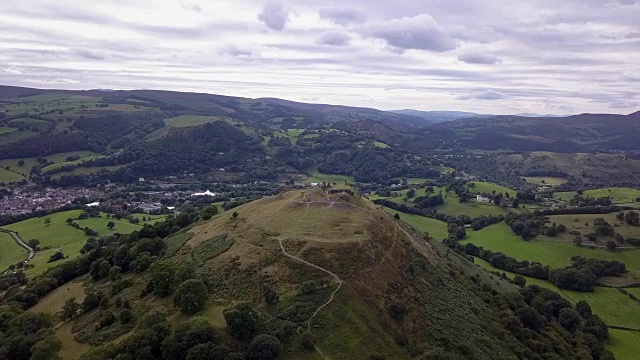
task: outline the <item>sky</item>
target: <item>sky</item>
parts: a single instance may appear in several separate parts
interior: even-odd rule
[[[640,109],[640,0],[366,0],[337,1],[297,0],[285,1],[225,0],[3,0],[0,15],[0,84],[42,88],[87,89],[157,89],[200,92],[247,97],[276,97],[296,101],[372,107],[380,109],[453,110],[498,114],[535,113],[543,114],[600,113],[631,113]]]

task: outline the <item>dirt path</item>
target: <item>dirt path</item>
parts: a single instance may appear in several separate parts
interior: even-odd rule
[[[7,230],[3,229],[0,229],[0,232],[6,233],[10,235],[14,240],[17,244],[25,249],[29,252],[29,254],[25,260],[25,261],[29,261],[33,258],[35,254],[34,250],[30,247],[20,238],[18,234],[12,231]]]
[[[281,239],[278,239],[279,244],[282,251],[285,256],[294,260],[315,268],[324,272],[332,276],[334,280],[334,283],[338,284],[337,288],[332,292],[330,297],[328,301],[321,305],[312,315],[306,322],[307,324],[307,331],[311,330],[310,329],[310,325],[312,320],[319,312],[321,310],[332,302],[336,293],[341,287],[343,283],[339,276],[332,272],[326,269],[314,264],[307,261],[299,257],[288,254],[284,248],[283,244]],[[325,353],[320,350],[316,344],[314,346],[316,350],[323,358],[328,359]],[[301,335],[300,328],[299,326],[297,330],[298,335]]]

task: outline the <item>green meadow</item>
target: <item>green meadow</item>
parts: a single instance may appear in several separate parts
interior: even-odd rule
[[[596,198],[603,197],[610,197],[613,203],[618,204],[640,204],[636,202],[636,198],[640,198],[640,190],[636,189],[615,187],[607,188],[584,191],[583,196]],[[556,192],[553,197],[559,200],[570,201],[577,193],[575,192]]]
[[[4,167],[0,167],[0,183],[8,183],[17,182],[23,180],[25,177],[13,171],[6,170]]]
[[[392,215],[398,213],[401,219],[415,228],[421,231],[430,235],[435,241],[439,241],[444,239],[448,237],[448,233],[447,224],[443,222],[438,220],[417,215],[409,214],[398,212],[390,208],[383,207],[385,211],[386,211]]]
[[[486,182],[481,182],[475,181],[477,182],[470,182],[465,186],[471,193],[478,194],[482,193],[491,194],[495,191],[496,194],[500,193],[507,194],[507,193],[512,197],[516,197],[516,191],[503,186],[492,183]]]
[[[338,188],[345,187],[345,182],[350,183],[354,183],[354,178],[350,176],[331,174],[325,174],[321,173],[315,168],[308,171],[311,175],[303,182],[307,184],[327,182],[328,183],[336,183]]]
[[[527,182],[531,183],[540,184],[544,182],[544,184],[553,185],[553,186],[558,185],[560,185],[568,182],[568,180],[563,178],[555,177],[524,177]]]
[[[10,265],[15,264],[26,259],[28,252],[23,247],[19,246],[9,234],[5,233],[0,233],[0,272],[5,271]]]
[[[594,249],[586,247],[581,247],[571,244],[548,241],[543,237],[537,238],[531,241],[526,241],[513,233],[505,223],[498,223],[477,231],[468,231],[467,236],[461,243],[470,242],[474,244],[496,252],[502,252],[519,260],[536,261],[554,268],[560,268],[568,265],[572,256],[579,256],[595,258],[606,260],[616,260],[625,263],[628,270],[640,273],[640,250],[622,250],[613,252],[602,249]]]
[[[54,213],[44,217],[28,219],[20,222],[4,226],[4,228],[17,232],[23,240],[38,239],[43,250],[37,252],[31,263],[36,267],[25,272],[29,275],[37,275],[49,267],[65,261],[67,259],[52,263],[46,263],[52,254],[60,249],[70,260],[80,255],[79,251],[84,245],[89,236],[85,235],[84,231],[75,228],[65,223],[68,218],[76,218],[84,211],[80,210],[72,210],[63,212]],[[116,233],[127,234],[140,229],[143,223],[137,224],[131,224],[128,220],[107,218],[103,212],[100,217],[80,220],[75,220],[82,228],[88,227],[98,232],[99,236],[104,236]],[[144,217],[151,218],[146,223],[152,223],[163,220],[166,216],[135,214],[134,216],[140,219]],[[107,223],[114,220],[115,226],[112,231],[107,228]],[[50,225],[45,224],[45,218],[51,218]]]

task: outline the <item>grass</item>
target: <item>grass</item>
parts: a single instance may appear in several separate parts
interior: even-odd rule
[[[315,168],[308,171],[312,176],[303,181],[308,184],[313,183],[320,183],[324,182],[331,183],[335,183],[339,186],[336,187],[346,187],[344,182],[350,183],[354,183],[354,178],[350,176],[330,174],[325,174],[319,173],[317,169]]]
[[[28,253],[25,249],[18,245],[10,235],[6,233],[0,233],[0,272],[1,272],[9,268],[10,265],[18,263],[26,259]]]
[[[13,171],[6,170],[4,167],[0,167],[0,183],[11,183],[20,181],[24,179],[25,177]]]
[[[76,258],[80,255],[79,251],[84,245],[89,236],[85,235],[84,231],[73,228],[66,223],[67,218],[77,218],[83,210],[73,210],[55,213],[44,217],[28,219],[20,222],[4,226],[4,228],[17,232],[23,240],[38,239],[43,250],[38,251],[30,263],[36,267],[25,272],[31,276],[41,273],[48,268],[62,262]],[[125,220],[118,220],[107,218],[103,213],[101,218],[91,218],[83,220],[76,220],[83,228],[87,226],[98,232],[99,236],[103,236],[115,233],[127,234],[140,229],[141,225],[132,224]],[[68,258],[52,263],[46,263],[50,256],[60,248]],[[109,221],[113,221],[117,224],[113,230],[109,230],[106,225]],[[46,218],[50,218],[51,222],[48,226],[43,223]],[[163,217],[154,217],[157,221]],[[149,216],[145,214],[135,216]]]
[[[16,128],[6,127],[0,127],[0,135],[7,134],[5,133],[10,133],[18,130]]]
[[[209,116],[187,115],[182,115],[177,117],[169,118],[164,120],[165,125],[173,127],[193,127],[201,125],[208,123],[222,120],[225,121],[227,120],[217,116]]]
[[[116,165],[114,166],[92,167],[79,167],[74,169],[70,171],[66,171],[55,173],[57,174],[52,175],[52,178],[58,178],[63,176],[78,175],[89,175],[98,173],[103,170],[111,172],[120,169],[126,165]]]
[[[470,192],[476,194],[483,193],[492,194],[495,190],[496,194],[501,193],[505,194],[509,193],[510,197],[516,197],[516,191],[506,187],[492,183],[486,182],[471,182],[466,185],[466,187]],[[475,183],[475,186],[470,185]]]
[[[281,131],[276,131],[270,136],[263,137],[263,144],[267,144],[271,137],[286,137],[290,139],[292,144],[296,144],[301,134],[306,129],[288,129]],[[310,138],[319,136],[319,134],[312,134],[316,136],[306,135],[305,138]]]
[[[22,126],[31,128],[34,127],[39,130],[47,129],[52,128],[56,125],[50,121],[28,118],[20,118],[9,121],[9,125],[18,128],[16,127]]]
[[[619,233],[625,237],[640,238],[640,226],[630,226],[623,221],[619,221],[616,217],[616,213],[610,213],[608,214],[590,214],[568,215],[559,215],[549,216],[550,222],[565,225],[568,229],[567,233],[559,235],[559,239],[567,241],[571,241],[573,236],[568,233],[571,231],[579,231],[582,235],[593,232],[593,223],[596,218],[603,218],[614,227],[615,232]],[[607,240],[614,240],[614,237],[601,237],[598,241],[602,244],[606,243]],[[587,222],[589,225],[585,225]]]
[[[386,144],[382,142],[376,141],[374,141],[374,145],[375,147],[384,148],[389,148],[389,145]]]
[[[4,145],[22,140],[39,135],[40,133],[29,130],[22,131],[13,131],[1,134],[0,135],[0,145]]]
[[[586,197],[592,197],[596,198],[603,197],[610,197],[613,203],[618,204],[636,203],[636,199],[640,197],[640,190],[628,188],[613,187],[611,188],[607,188],[590,190],[584,191],[583,196]],[[554,194],[554,198],[565,201],[571,200],[577,193],[575,192],[559,192]]]
[[[71,161],[65,161],[57,163],[51,164],[41,169],[44,174],[54,172],[59,169],[63,167],[73,165],[77,165],[89,160],[100,159],[98,158],[103,158],[106,156],[94,154],[92,155],[87,155],[77,160]]]
[[[606,260],[616,260],[625,263],[628,270],[640,273],[640,250],[632,250],[611,252],[606,250],[583,247],[552,241],[542,241],[537,238],[531,241],[526,241],[513,233],[505,223],[499,223],[487,227],[479,231],[469,231],[465,239],[461,243],[469,242],[493,251],[502,252],[519,260],[537,261],[543,264],[556,268],[567,266],[570,262],[570,258],[575,255]]]
[[[581,300],[587,301],[590,305],[595,313],[601,317],[607,325],[635,328],[640,328],[640,304],[621,293],[616,288],[599,287],[595,287],[593,292],[580,292],[561,289],[548,281],[525,276],[528,285],[536,285],[547,288],[563,296],[574,304]],[[475,263],[486,270],[496,271],[507,274],[512,279],[516,274],[496,268],[487,262],[479,258],[475,258]]]
[[[448,233],[447,224],[443,222],[438,220],[417,215],[409,214],[398,212],[390,208],[384,207],[387,212],[393,215],[393,214],[398,213],[401,219],[415,228],[423,232],[428,234],[437,241],[447,238],[449,234]]]
[[[82,282],[76,281],[71,282],[61,286],[47,294],[36,303],[30,310],[37,312],[44,312],[52,314],[61,311],[64,304],[68,299],[75,297],[78,303],[82,303],[85,297],[84,287]]]
[[[605,345],[605,348],[613,352],[617,360],[636,360],[640,351],[640,332],[614,329],[609,329],[610,339]]]
[[[532,183],[540,184],[543,180],[545,184],[546,184],[554,186],[556,185],[560,185],[568,182],[568,180],[563,178],[555,177],[524,177],[527,182]]]
[[[220,235],[222,236],[217,236],[203,242],[194,248],[191,254],[192,257],[196,266],[200,267],[205,264],[207,260],[214,258],[230,249],[233,244],[233,240],[228,239],[226,235]]]
[[[15,171],[21,174],[25,177],[28,177],[32,168],[38,164],[37,158],[18,158],[16,159],[10,159],[0,160],[0,167],[5,168],[3,167],[9,166],[11,170]],[[59,153],[51,155],[44,157],[49,161],[56,163],[64,162],[69,157],[73,156],[77,156],[81,158],[85,158],[91,156],[96,156],[97,154],[93,152],[89,151],[72,151],[74,152]],[[20,160],[24,161],[24,166],[19,166],[18,163]]]

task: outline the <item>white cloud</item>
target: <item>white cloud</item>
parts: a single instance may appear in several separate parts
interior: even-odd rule
[[[461,96],[457,99],[464,100],[476,99],[483,100],[497,100],[506,98],[505,94],[501,92],[492,90],[485,90],[487,91],[483,91],[466,95]]]
[[[456,40],[439,25],[431,15],[425,14],[420,14],[413,17],[406,17],[399,19],[393,19],[385,22],[381,22],[373,25],[364,30],[364,34],[366,35],[384,40],[388,45],[401,51],[411,49],[441,52],[452,50],[458,46]]]
[[[316,41],[317,44],[325,45],[338,46],[344,46],[348,45],[351,39],[349,35],[343,32],[337,31],[330,31],[324,33],[317,38]]]
[[[350,7],[346,7],[344,8],[323,8],[319,9],[319,15],[321,19],[325,19],[342,26],[348,26],[354,24],[361,24],[367,22],[367,16],[364,12],[354,8]]]
[[[284,7],[280,2],[270,1],[265,3],[261,12],[258,16],[258,19],[271,29],[277,31],[283,31],[287,23],[290,21],[289,16],[289,10]]]

